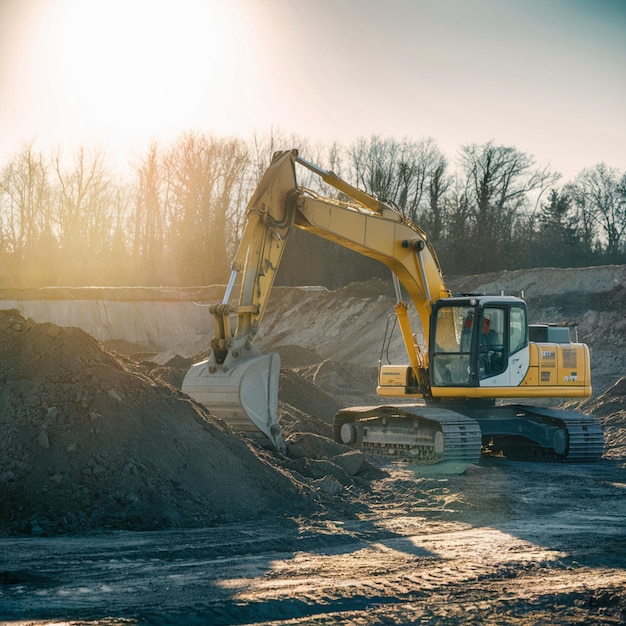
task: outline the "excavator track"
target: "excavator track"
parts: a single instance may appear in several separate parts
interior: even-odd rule
[[[487,453],[502,453],[509,459],[524,460],[583,462],[594,462],[601,459],[604,449],[604,438],[601,424],[596,418],[576,411],[560,410],[524,405],[505,405],[491,410],[488,415],[471,414],[479,423],[483,432],[484,442],[488,442]]]
[[[397,460],[407,461],[417,465],[452,465],[459,474],[469,465],[477,463],[480,459],[482,435],[478,423],[471,418],[451,410],[409,404],[356,407],[345,408],[336,414],[334,424],[334,437],[336,441],[359,448],[367,454]]]
[[[594,417],[575,411],[558,410],[520,405],[519,408],[549,422],[560,422],[562,427],[567,431],[568,437],[567,453],[564,460],[569,461],[583,462],[596,461],[601,458],[604,450],[604,439],[603,432],[600,422]]]

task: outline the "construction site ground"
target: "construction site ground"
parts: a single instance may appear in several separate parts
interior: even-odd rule
[[[626,266],[564,270],[532,270],[453,279],[448,284],[456,292],[525,293],[532,321],[570,321],[591,350],[594,396],[577,407],[600,418],[607,439],[603,459],[596,463],[528,463],[488,457],[458,473],[367,457],[330,440],[332,418],[339,407],[382,402],[374,394],[383,333],[394,302],[392,286],[378,280],[329,291],[318,288],[279,288],[274,291],[258,342],[264,350],[277,350],[282,356],[279,415],[287,443],[286,456],[242,438],[179,391],[183,375],[194,359],[206,353],[213,328],[205,307],[214,290],[179,293],[150,290],[57,290],[0,293],[0,411],[0,624],[522,624],[626,624],[626,320]],[[386,351],[398,362],[404,355],[398,331]]]

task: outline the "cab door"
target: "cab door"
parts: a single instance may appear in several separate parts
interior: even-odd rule
[[[470,299],[458,301],[447,300],[439,301],[433,308],[433,322],[431,326],[430,357],[430,379],[432,388],[458,388],[465,387],[498,388],[519,386],[529,368],[528,328],[525,303],[517,299]]]
[[[529,354],[526,309],[523,304],[512,303],[483,305],[481,312],[481,330],[478,341],[477,366],[480,387],[499,387],[518,386],[525,376],[529,362]]]

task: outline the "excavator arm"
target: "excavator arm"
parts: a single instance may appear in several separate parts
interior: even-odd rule
[[[294,223],[297,227],[383,263],[398,277],[417,310],[424,330],[424,336],[428,337],[431,302],[450,295],[445,286],[440,266],[436,254],[425,233],[394,209],[382,203],[377,203],[384,209],[379,213],[357,204],[350,204],[319,197],[306,190],[298,190],[293,195],[295,202]]]
[[[246,226],[233,262],[230,279],[222,303],[209,307],[214,319],[215,333],[210,358],[193,366],[184,379],[183,390],[211,408],[213,412],[239,430],[259,429],[270,438],[279,450],[283,447],[276,415],[278,379],[280,363],[278,354],[261,355],[253,342],[260,325],[291,228],[297,227],[381,262],[391,269],[405,289],[419,314],[426,338],[429,332],[430,309],[435,300],[449,296],[435,251],[424,232],[395,209],[347,183],[333,173],[324,170],[299,157],[296,150],[276,153],[248,204]],[[415,346],[405,302],[399,301],[396,306],[407,354],[416,378],[427,393],[427,350]],[[347,201],[323,197],[297,184],[296,164],[311,170],[346,197]],[[236,327],[230,322],[236,318]]]
[[[293,160],[283,158],[274,160],[260,181],[246,209],[247,222],[231,267],[231,275],[222,303],[210,308],[215,324],[215,337],[212,346],[218,360],[225,360],[234,344],[253,340],[262,319],[293,220],[293,214],[289,198],[296,186],[295,168]],[[239,285],[238,302],[234,304],[234,288]],[[230,316],[236,316],[236,329],[231,329]]]
[[[222,304],[215,307],[211,311],[216,319],[216,349],[227,350],[231,335],[226,315],[237,315],[237,328],[233,336],[254,338],[263,315],[291,226],[302,229],[383,263],[398,277],[419,313],[425,336],[428,336],[431,303],[435,300],[449,296],[435,251],[425,232],[395,209],[347,183],[334,174],[309,163],[292,150],[276,154],[247,207],[247,224],[232,266],[231,279]],[[298,185],[295,173],[295,163],[308,168],[352,200],[343,201],[322,197]],[[238,305],[229,305],[232,286],[240,273],[242,282]]]

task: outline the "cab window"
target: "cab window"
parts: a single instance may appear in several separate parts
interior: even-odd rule
[[[505,371],[508,362],[505,341],[506,308],[486,306],[483,310],[479,342],[478,365],[478,374],[480,379],[487,378],[497,375]]]
[[[469,385],[471,380],[471,353],[475,328],[475,307],[450,306],[440,308],[438,312],[435,340],[435,349],[431,357],[431,366],[434,386],[448,386]]]
[[[524,348],[528,343],[528,338],[527,331],[528,327],[525,308],[517,306],[512,306],[510,310],[510,320],[509,331],[510,333],[509,346],[510,344],[509,353],[513,354]]]

